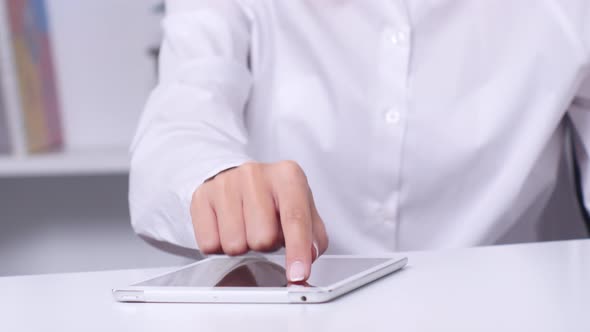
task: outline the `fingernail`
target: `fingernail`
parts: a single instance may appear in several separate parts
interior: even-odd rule
[[[305,271],[303,263],[300,261],[295,261],[290,265],[289,272],[289,278],[291,282],[295,282],[302,281],[305,279]]]

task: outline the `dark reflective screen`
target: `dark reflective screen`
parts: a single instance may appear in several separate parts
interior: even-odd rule
[[[225,257],[210,260],[204,263],[193,265],[177,271],[137,284],[135,286],[204,287],[284,287],[288,286],[284,264],[284,256],[249,256],[247,257]],[[311,277],[305,286],[311,287],[316,286],[328,286],[352,276],[389,260],[385,258],[350,258],[322,257],[313,264]]]

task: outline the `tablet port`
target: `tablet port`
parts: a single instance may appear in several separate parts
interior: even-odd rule
[[[301,296],[301,301],[306,302],[307,300],[306,296]]]

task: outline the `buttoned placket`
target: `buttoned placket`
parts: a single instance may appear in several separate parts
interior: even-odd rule
[[[403,162],[403,155],[404,135],[407,128],[408,104],[408,80],[412,42],[412,33],[407,15],[401,19],[397,19],[382,30],[379,71],[380,82],[378,108],[375,127],[377,132],[375,138],[380,141],[374,143],[377,148],[373,161],[376,168],[387,168],[387,173],[393,177],[392,181],[393,185],[389,193],[378,202],[373,202],[373,218],[392,235],[392,239],[396,242],[400,215],[399,206],[401,179],[401,169]]]

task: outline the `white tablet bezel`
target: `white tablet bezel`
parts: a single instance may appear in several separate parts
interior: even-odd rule
[[[323,259],[373,259],[378,258],[387,260],[382,263],[328,286],[320,287],[306,287],[295,285],[284,287],[267,287],[263,288],[241,287],[166,287],[144,286],[129,286],[121,288],[113,289],[113,295],[118,302],[172,302],[179,303],[183,302],[192,303],[319,303],[329,301],[373,281],[403,268],[407,263],[407,258],[403,257],[381,256],[333,255],[323,255]],[[201,264],[213,259],[222,259],[226,256],[215,256],[163,273],[135,283],[141,283],[188,268],[197,264]]]

